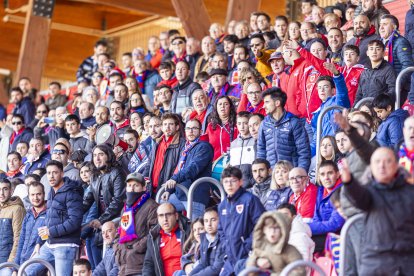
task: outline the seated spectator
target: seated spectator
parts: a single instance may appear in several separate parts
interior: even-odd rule
[[[147,242],[150,229],[157,224],[157,212],[156,214],[157,205],[154,200],[150,198],[150,193],[146,189],[146,183],[144,177],[138,173],[132,173],[127,176],[126,185],[126,202],[124,206],[119,229],[120,233],[120,238],[114,249],[120,275],[134,275],[141,274],[143,269],[145,253],[147,250]],[[131,211],[133,216],[131,216]]]
[[[414,243],[412,236],[408,234],[413,226],[411,215],[414,210],[412,199],[414,195],[413,185],[408,184],[399,167],[394,152],[388,148],[378,148],[371,157],[371,168],[373,179],[366,185],[361,185],[357,179],[351,175],[347,162],[344,164],[341,174],[345,194],[352,204],[366,212],[365,224],[365,229],[361,232],[362,238],[361,248],[360,267],[359,271],[361,275],[372,275],[380,273],[392,274],[398,272],[404,274],[409,274],[414,268],[410,260],[412,253],[407,246]],[[400,219],[392,220],[397,217]]]
[[[43,103],[36,107],[36,114],[34,120],[27,125],[29,128],[33,130],[36,126],[38,123],[40,119],[47,117],[49,113],[53,114],[53,110],[55,110],[56,109],[52,109],[52,112],[50,112],[48,107]],[[53,116],[48,116],[51,117]]]
[[[147,242],[147,250],[146,250],[142,275],[172,276],[175,271],[181,270],[180,261],[182,254],[184,241],[187,239],[189,230],[188,227],[188,221],[179,216],[173,205],[170,203],[162,203],[157,209],[158,224],[150,230]]]
[[[264,120],[264,116],[262,114],[256,113],[254,113],[250,116],[248,126],[249,124],[249,131],[253,138],[255,142],[254,146],[255,158],[257,155],[257,142],[259,133],[259,129],[262,121]]]
[[[80,258],[82,259],[75,260],[74,264],[73,265],[73,276],[92,276],[92,268],[90,262],[86,259]]]
[[[214,147],[214,155],[213,162],[220,158],[223,154],[227,153],[230,147],[232,141],[237,137],[238,133],[236,126],[236,111],[233,103],[228,96],[219,96],[215,102],[212,114],[211,113],[210,121],[207,127],[206,134],[208,135],[210,144]]]
[[[299,251],[302,256],[303,260],[308,261],[312,261],[315,247],[315,242],[311,239],[312,233],[309,226],[303,221],[302,217],[298,214],[294,205],[287,203],[285,203],[278,206],[277,211],[284,214],[291,222],[291,229],[289,235],[289,239],[288,243],[293,246]]]
[[[414,151],[414,117],[410,116],[404,121],[403,130],[403,136],[404,140],[399,149],[398,153],[399,161],[399,165],[403,168],[411,175],[413,175],[414,171],[414,165],[413,167],[414,161],[414,156],[410,154],[410,153]]]
[[[396,76],[393,68],[388,62],[384,60],[384,52],[385,48],[383,43],[379,40],[374,40],[368,43],[368,47],[367,54],[369,58],[370,62],[367,66],[367,68],[361,75],[355,101],[356,104],[360,100],[367,97],[375,97],[381,94],[388,94],[395,101],[395,88]]]
[[[242,174],[239,169],[232,167],[224,168],[221,179],[227,198],[219,204],[218,208],[220,217],[219,228],[219,233],[223,243],[227,257],[220,275],[233,275],[236,263],[240,260],[247,259],[252,248],[253,236],[253,229],[262,214],[265,210],[259,198],[246,191],[242,186]]]
[[[165,113],[166,113],[170,112],[172,96],[173,94],[173,90],[167,85],[163,84],[157,87],[159,89],[158,96],[158,100],[160,104],[160,106],[158,110],[161,115]]]
[[[291,188],[289,186],[289,171],[293,169],[292,164],[288,161],[279,160],[275,165],[272,172],[271,177],[270,189],[269,189],[267,201],[264,205],[265,209],[269,211],[277,209],[280,204],[288,203],[290,198],[293,193]]]
[[[208,137],[205,135],[201,135],[201,126],[200,122],[194,119],[187,122],[185,126],[186,141],[184,146],[181,151],[179,160],[172,176],[164,184],[167,189],[161,197],[164,201],[168,201],[174,205],[177,211],[182,211],[186,210],[187,204],[187,197],[183,191],[175,188],[178,183],[189,189],[196,180],[202,177],[210,177],[211,173],[213,154],[213,148],[208,142]],[[195,190],[192,204],[193,207],[192,220],[201,217],[205,208],[209,202],[209,197],[204,196],[209,194],[210,186],[211,185],[205,184],[200,186]]]
[[[60,93],[60,92],[62,88],[60,83],[55,81],[54,81],[50,83],[49,84],[49,98],[47,99],[45,104],[47,105],[49,109],[55,109],[60,106],[65,106],[67,100],[66,96]]]
[[[81,127],[82,129],[86,129],[96,124],[96,120],[94,116],[93,116],[95,108],[93,104],[88,102],[82,102],[79,107],[79,116],[81,123]]]
[[[161,78],[157,72],[158,71],[153,71],[149,69],[148,63],[144,60],[141,60],[137,59],[139,60],[134,61],[134,68],[132,72],[132,77],[134,77],[138,82],[139,87],[142,92],[142,94],[149,98],[149,102],[152,104],[154,99],[153,94],[154,87],[161,81]]]
[[[231,142],[230,149],[230,165],[238,168],[242,171],[243,177],[243,187],[250,188],[254,184],[254,180],[252,174],[252,163],[255,157],[255,151],[254,146],[255,142],[254,138],[250,134],[248,125],[250,113],[246,111],[242,111],[237,114],[236,120],[236,124],[237,128],[239,134],[236,139]]]
[[[33,137],[33,133],[32,129],[26,127],[25,123],[24,118],[23,116],[19,114],[15,114],[12,118],[12,123],[11,121],[13,131],[10,137],[9,144],[10,142],[9,151],[15,151],[18,143],[21,141],[24,141],[29,142]]]
[[[380,94],[374,98],[372,104],[377,116],[381,121],[377,132],[376,139],[380,145],[380,146],[393,148],[398,145],[401,141],[403,137],[402,128],[403,130],[404,121],[409,117],[409,113],[405,109],[400,109],[394,110],[394,102],[391,97],[386,94]]]
[[[102,260],[93,272],[93,276],[114,276],[118,275],[119,269],[115,261],[115,253],[113,247],[114,243],[114,239],[117,233],[115,223],[110,220],[102,225],[102,233],[103,241],[105,245],[105,251],[104,256]]]
[[[21,155],[17,152],[15,151],[11,151],[7,156],[7,167],[8,169],[6,174],[8,179],[11,181],[12,179],[19,178],[23,180],[23,175],[21,171],[23,165],[22,163],[22,159]]]
[[[143,115],[148,112],[148,109],[143,98],[142,94],[138,93],[139,92],[135,92],[129,96],[129,110],[130,114],[137,113],[141,115]]]
[[[178,83],[178,81],[176,77],[174,75],[174,68],[171,62],[162,62],[160,66],[159,67],[159,73],[162,80],[156,86],[165,85],[169,86],[171,88],[175,88],[175,87]]]
[[[316,200],[315,212],[312,221],[308,223],[312,232],[313,239],[316,244],[315,252],[320,252],[324,251],[326,235],[331,232],[334,233],[339,232],[345,222],[343,217],[340,216],[329,199],[333,192],[342,185],[338,168],[335,162],[329,160],[322,161],[318,168],[318,182],[323,185],[318,188],[318,192]]]
[[[125,132],[129,127],[129,120],[125,113],[126,108],[124,104],[118,101],[113,101],[110,105],[110,114],[111,124],[113,128],[113,134],[118,136],[121,139],[125,138],[124,137]]]
[[[31,257],[38,240],[38,228],[43,227],[46,222],[46,204],[44,186],[39,182],[35,181],[28,184],[28,189],[29,199],[32,207],[28,209],[23,221],[20,234],[16,256],[14,260],[15,264],[21,265]]]
[[[328,54],[329,60],[330,62],[340,66],[343,64],[343,48],[344,44],[343,39],[343,34],[339,27],[334,27],[329,30],[327,35],[328,41]]]
[[[22,162],[25,163],[27,154],[28,154],[29,148],[29,142],[25,141],[22,141],[18,143],[16,147],[16,152],[17,152],[21,155],[22,159]]]
[[[29,153],[27,157],[27,161],[23,170],[23,174],[25,175],[33,173],[36,169],[40,168],[44,168],[46,164],[51,158],[49,151],[46,149],[43,140],[40,138],[33,138],[30,140],[29,147]]]
[[[293,168],[289,173],[289,183],[293,193],[289,199],[289,203],[295,205],[297,211],[302,217],[305,223],[311,221],[314,216],[315,207],[317,198],[318,188],[314,184],[310,183],[308,178],[307,173],[303,168]]]
[[[10,91],[10,102],[15,105],[11,113],[14,115],[19,114],[24,117],[24,122],[30,123],[35,117],[35,107],[30,97],[28,96],[24,96],[23,91],[18,87],[13,87]]]
[[[286,64],[282,54],[280,51],[274,51],[268,60],[273,72],[269,75],[267,77],[268,80],[271,81],[271,86],[274,87],[281,87],[281,82],[286,80],[282,78],[286,76],[282,73],[285,73],[286,69]]]
[[[209,72],[210,76],[211,86],[207,94],[210,100],[210,102],[215,103],[220,96],[235,96],[236,98],[240,98],[240,95],[234,95],[233,92],[233,86],[230,85],[227,81],[227,70],[225,69],[213,69]]]
[[[254,228],[253,237],[253,244],[252,253],[247,260],[246,265],[248,267],[254,266],[264,270],[270,270],[272,274],[278,274],[289,264],[298,260],[302,260],[302,256],[296,248],[288,243],[289,239],[290,228],[291,228],[287,218],[283,214],[276,212],[265,212],[260,218]],[[306,275],[304,269],[295,270],[295,275]]]
[[[253,178],[255,182],[253,186],[248,191],[259,198],[263,206],[266,206],[269,198],[270,190],[270,184],[272,180],[270,163],[266,159],[262,159],[258,158],[259,159],[254,160],[251,166],[252,174]]]
[[[86,135],[81,131],[81,126],[79,117],[73,114],[72,115],[68,115],[65,119],[65,128],[70,137],[69,141],[71,146],[71,147],[74,151],[80,149],[85,149],[88,142],[88,139]]]
[[[187,40],[186,45],[186,55],[187,53],[186,59],[190,65],[190,76],[191,80],[194,79],[194,71],[196,63],[200,56],[200,41],[193,37],[189,37]]]
[[[174,64],[178,64],[177,63],[182,60],[186,60],[189,61],[186,50],[187,48],[187,41],[185,37],[181,36],[177,36],[173,38],[172,37],[171,42],[172,50],[174,55],[173,56],[171,60]],[[191,54],[195,54],[193,53],[195,52],[190,50]],[[169,86],[173,87],[173,84]],[[190,45],[190,49],[192,45]],[[160,69],[161,71],[161,66]]]
[[[382,0],[381,2],[377,2],[368,0],[362,0],[361,2],[362,14],[366,15],[369,19],[371,23],[371,24],[375,27],[377,34],[380,28],[380,21],[383,16],[390,13],[383,5]]]
[[[279,160],[286,160],[292,162],[295,166],[303,167],[306,171],[310,165],[310,150],[308,138],[304,127],[297,117],[285,110],[285,106],[287,98],[286,94],[278,88],[272,88],[267,90],[263,93],[264,105],[267,115],[260,127],[257,148],[257,157],[267,159],[273,167]],[[276,142],[274,139],[278,137]]]
[[[192,99],[193,107],[188,114],[188,119],[186,120],[196,119],[202,124],[202,128],[201,133],[204,134],[207,128],[208,120],[209,122],[209,117],[212,112],[213,108],[205,92],[201,89],[196,89],[193,93],[191,97]],[[186,117],[185,115],[184,118]]]
[[[148,41],[148,52],[144,59],[148,62],[149,62],[151,68],[158,69],[159,66],[163,57],[163,51],[162,51],[159,38],[155,36],[151,36]]]
[[[316,155],[312,160],[312,162],[311,167],[308,173],[309,176],[312,183],[316,183],[316,169],[322,161],[329,160],[333,161],[337,164],[343,156],[339,151],[334,137],[329,135],[322,138],[317,153],[319,157],[319,164],[316,164]]]

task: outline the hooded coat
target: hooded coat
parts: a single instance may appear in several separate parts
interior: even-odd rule
[[[289,264],[295,261],[303,259],[298,250],[293,246],[288,244],[289,239],[290,227],[289,223],[282,213],[274,212],[265,212],[259,219],[254,229],[253,236],[253,240],[252,253],[246,263],[246,267],[253,266],[257,266],[256,262],[258,258],[264,258],[268,259],[271,265],[271,275],[277,275]],[[268,242],[263,231],[265,226],[265,222],[267,218],[273,219],[280,228],[280,239],[274,244]],[[288,275],[306,275],[304,268],[296,270]]]
[[[403,109],[397,109],[390,114],[380,125],[377,132],[377,140],[380,146],[394,147],[400,143],[403,138],[403,132],[402,132],[405,119],[409,117],[409,113]]]

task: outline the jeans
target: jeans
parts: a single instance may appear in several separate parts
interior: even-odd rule
[[[203,216],[205,208],[204,204],[196,202],[193,201],[193,203],[192,208],[193,206],[191,221],[193,221]],[[178,212],[186,210],[187,206],[187,201],[180,201],[175,194],[171,194],[168,200],[168,202],[169,202],[174,205]]]
[[[97,247],[95,244],[94,239],[94,235],[91,235],[93,236],[87,238],[86,241],[86,248],[88,259],[91,265],[92,269],[93,271],[97,265],[101,262],[102,258],[102,252],[101,248]]]
[[[73,263],[76,257],[76,255],[79,249],[78,247],[73,247],[65,246],[54,248],[50,248],[46,243],[41,247],[38,258],[42,259],[51,263],[55,262],[55,269],[56,275],[63,276],[71,276],[72,274]],[[42,275],[42,271],[46,268],[42,265],[37,263],[27,267],[25,271],[27,276],[31,276]]]

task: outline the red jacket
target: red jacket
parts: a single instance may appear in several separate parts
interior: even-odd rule
[[[303,217],[301,218],[312,219],[314,216],[314,214],[316,202],[318,192],[318,188],[313,184],[309,183],[305,189],[305,191],[296,198],[294,193],[292,194],[289,200],[289,203],[294,204],[296,208],[298,213]]]
[[[258,113],[264,115],[262,116],[266,116],[267,115],[263,106],[264,102],[263,103],[263,99],[256,108],[253,109],[255,110],[249,111],[248,108],[249,102],[246,94],[243,93],[241,97],[241,99],[238,106],[237,113],[241,112],[242,111],[248,111],[252,113]]]
[[[232,131],[228,129],[230,128],[226,128],[219,125],[216,126],[216,129],[213,129],[212,123],[209,123],[207,128],[206,133],[207,134],[209,139],[209,143],[213,146],[214,150],[214,153],[213,162],[219,158],[222,154],[227,153],[227,152],[230,148],[231,141],[232,141],[237,138],[238,134],[238,131],[235,125]],[[230,136],[231,132],[233,133],[232,137],[230,140]]]

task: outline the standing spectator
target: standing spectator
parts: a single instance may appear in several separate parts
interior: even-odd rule
[[[130,52],[126,52],[122,54],[121,60],[122,66],[122,70],[125,74],[125,75],[129,76],[130,74],[131,67],[133,66],[132,53]],[[92,80],[94,77],[93,75]]]
[[[153,91],[157,84],[162,80],[157,71],[150,70],[148,66],[148,64],[145,60],[141,60],[137,59],[139,60],[134,61],[134,67],[132,71],[132,75],[131,76],[135,78],[138,82],[139,88],[142,92],[142,94],[146,95],[148,98],[150,103],[153,104],[154,98]]]
[[[401,145],[399,149],[398,155],[399,159],[399,165],[402,167],[412,176],[414,175],[414,156],[410,155],[409,153],[413,151],[414,151],[414,117],[410,116],[404,121],[403,132],[404,141]]]
[[[26,127],[25,120],[23,116],[19,114],[14,114],[11,121],[13,132],[11,136],[10,137],[9,143],[10,143],[9,151],[15,151],[18,143],[22,141],[29,142],[33,137],[33,133],[32,129]]]
[[[249,131],[255,141],[254,148],[256,155],[257,157],[257,142],[259,133],[259,129],[262,121],[264,120],[264,116],[262,114],[258,113],[254,113],[250,116],[249,121]]]
[[[224,168],[221,179],[227,198],[219,204],[218,208],[220,217],[219,228],[220,239],[222,240],[227,257],[222,271],[220,275],[233,275],[236,263],[240,260],[248,258],[248,254],[252,248],[253,237],[253,229],[262,214],[265,210],[260,201],[260,199],[248,192],[243,187],[242,174],[239,169],[232,167]]]
[[[294,115],[286,111],[284,107],[286,103],[287,97],[285,93],[278,88],[272,88],[267,90],[263,93],[264,105],[267,115],[261,125],[259,132],[257,151],[257,157],[267,159],[273,167],[278,160],[286,160],[292,162],[293,166],[298,166],[308,170],[310,165],[310,158],[311,154],[307,134],[302,122]],[[277,136],[277,142],[275,140]]]
[[[160,106],[158,110],[160,114],[162,114],[170,112],[171,102],[173,94],[173,91],[170,86],[163,84],[157,87],[159,90],[158,96],[158,100],[160,104]]]
[[[210,68],[210,60],[216,51],[216,45],[213,38],[209,36],[206,36],[202,39],[201,44],[202,56],[199,58],[195,66],[194,71],[194,81],[200,71],[201,72],[208,72]]]
[[[266,115],[266,112],[264,108],[264,103],[262,97],[262,88],[260,84],[255,82],[250,83],[246,84],[246,93],[243,93],[242,98],[239,103],[238,109],[238,113],[245,111],[251,113],[258,113],[264,116]],[[247,99],[247,104],[243,106],[242,102],[244,102],[244,101],[245,96]]]
[[[210,100],[210,102],[215,103],[219,96],[233,96],[233,90],[234,92],[233,86],[230,85],[227,81],[227,71],[224,69],[213,69],[210,71],[210,75],[211,87],[208,92],[208,96]]]
[[[46,164],[51,158],[49,151],[46,149],[43,140],[40,138],[33,138],[30,140],[29,147],[29,153],[27,157],[27,161],[23,170],[23,174],[25,175],[33,173],[36,169],[43,168],[44,168]]]
[[[115,252],[113,248],[114,244],[114,240],[117,233],[115,223],[112,221],[108,221],[102,225],[102,235],[103,241],[106,247],[103,259],[98,265],[93,272],[92,276],[118,276],[119,269],[115,261]]]
[[[157,224],[157,212],[156,214],[157,205],[154,200],[150,198],[150,193],[146,189],[146,183],[144,177],[139,173],[132,173],[127,176],[126,183],[126,202],[124,206],[119,229],[120,233],[119,243],[115,244],[115,258],[119,267],[119,274],[127,276],[141,274],[143,269],[145,254],[147,250],[147,242],[150,229]]]
[[[22,90],[18,87],[13,87],[10,91],[10,102],[15,105],[14,110],[13,108],[12,114],[19,114],[23,116],[24,118],[24,122],[30,123],[35,117],[35,107],[31,99],[27,96],[25,97]]]
[[[341,66],[343,63],[343,45],[344,47],[343,36],[342,31],[338,28],[334,27],[329,30],[327,35],[328,43],[329,46],[328,49],[329,58],[330,62],[334,63],[337,65]]]
[[[315,4],[312,8],[312,22],[315,24],[317,32],[320,34],[326,35],[327,34],[327,30],[325,24],[324,26],[324,22],[325,10],[324,9],[316,5]]]
[[[92,268],[90,262],[86,259],[81,258],[81,259],[76,260],[73,265],[73,276],[92,276]]]
[[[193,37],[189,37],[187,40],[186,47],[186,55],[187,53],[186,59],[187,61],[190,65],[190,79],[193,80],[194,78],[194,71],[196,63],[200,56],[200,41]]]
[[[34,129],[34,137],[42,139],[46,143],[44,144],[49,144],[50,148],[53,148],[56,142],[60,138],[69,138],[65,131],[65,119],[67,115],[66,107],[57,107],[55,115],[55,124],[46,124],[44,119],[40,119],[37,125]]]
[[[414,56],[414,1],[412,0],[409,1],[410,8],[407,12],[406,14],[405,21],[405,36],[408,40],[410,42],[413,53],[413,58]]]
[[[106,53],[107,51],[108,46],[106,41],[104,40],[100,40],[95,43],[94,50],[94,54],[91,56],[87,58],[82,62],[77,71],[76,76],[78,83],[83,82],[81,81],[86,81],[90,83],[92,78],[92,74],[96,71],[97,71],[98,65],[98,55],[103,54],[101,53]]]
[[[24,208],[23,203],[19,197],[12,197],[12,191],[13,193],[12,185],[8,179],[0,179],[0,225],[1,229],[0,236],[0,263],[9,262],[13,262],[17,253],[22,224],[24,218],[26,213]],[[0,274],[5,273],[9,268],[7,268],[0,270]]]
[[[187,41],[185,37],[177,36],[178,37],[174,37],[171,41],[172,48],[174,55],[171,60],[174,64],[177,64],[178,61],[185,60],[187,61],[186,44]]]
[[[205,135],[201,135],[201,124],[198,120],[194,119],[188,121],[185,126],[185,133],[186,139],[185,146],[182,151],[177,165],[171,178],[163,184],[166,185],[167,189],[162,196],[163,200],[167,200],[174,205],[177,211],[184,211],[187,206],[187,198],[181,189],[175,189],[176,184],[180,184],[189,189],[194,181],[203,177],[211,177],[211,172],[213,156],[213,148],[208,142],[208,137]],[[193,208],[192,220],[194,220],[201,217],[205,208],[208,204],[209,198],[204,195],[209,194],[210,185],[206,184],[202,184],[195,190],[192,204]]]
[[[64,177],[63,166],[60,162],[52,160],[47,163],[46,168],[48,180],[52,188],[47,201],[47,219],[44,227],[37,229],[41,240],[48,240],[40,248],[40,240],[39,238],[34,252],[39,253],[38,258],[50,262],[54,261],[55,265],[55,270],[57,275],[68,276],[72,275],[72,266],[79,248],[80,243],[81,225],[83,212],[82,211],[82,197],[83,191],[79,182],[72,181]],[[27,276],[33,276],[41,274],[44,268],[41,264],[33,264],[26,269]]]
[[[403,274],[411,274],[414,269],[413,264],[410,260],[414,257],[410,246],[414,243],[413,237],[408,234],[414,225],[411,214],[414,212],[414,205],[412,199],[414,195],[414,187],[407,182],[404,176],[399,169],[397,161],[393,151],[387,148],[378,148],[371,157],[371,169],[373,178],[368,185],[361,185],[358,180],[351,175],[347,163],[344,162],[341,175],[344,186],[344,192],[353,205],[366,212],[365,225],[365,229],[362,233],[360,267],[359,271],[361,275],[372,275],[384,273],[390,275],[398,273]],[[398,217],[398,220],[393,219]]]
[[[317,6],[317,2],[314,0],[302,0],[301,3],[301,12],[304,18],[304,22],[310,22],[313,20],[312,15],[312,10],[313,6]]]
[[[142,273],[141,275],[172,276],[175,271],[181,270],[180,259],[182,255],[184,241],[187,239],[189,232],[188,222],[184,218],[180,217],[174,207],[171,203],[162,203],[157,209],[158,224],[150,230],[147,242],[147,246]]]
[[[152,69],[158,69],[159,66],[163,57],[163,52],[161,49],[160,41],[158,37],[154,36],[151,36],[148,41],[148,52],[146,56],[145,55],[145,60],[150,63]]]
[[[390,13],[383,5],[382,1],[378,0],[361,0],[362,14],[366,15],[369,19],[371,23],[375,28],[377,34],[380,28],[380,21],[383,16],[383,15],[390,14]]]
[[[61,94],[61,84],[58,82],[54,81],[54,82],[49,83],[49,98],[47,99],[45,104],[47,105],[49,109],[55,109],[60,106],[65,106],[67,101],[67,99],[65,95]]]
[[[224,31],[224,27],[221,24],[217,23],[212,23],[209,29],[209,31],[210,37],[214,39],[214,42],[216,46],[217,51],[221,53],[224,53],[224,47],[223,42],[225,35]]]
[[[38,124],[40,119],[47,117],[50,111],[47,105],[43,103],[36,107],[36,114],[34,120],[28,124],[28,128],[29,127],[33,130],[37,124]],[[55,117],[53,116],[48,116],[51,117]],[[53,114],[53,111],[52,112]]]
[[[21,265],[31,257],[38,240],[38,228],[43,227],[46,222],[46,206],[44,186],[40,182],[31,182],[28,188],[29,199],[32,206],[30,209],[28,209],[21,228],[20,237],[16,257],[14,260],[15,264]]]

